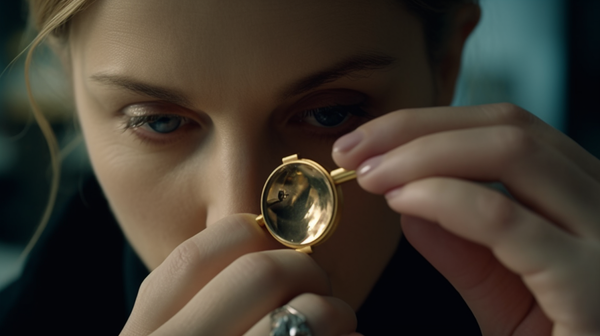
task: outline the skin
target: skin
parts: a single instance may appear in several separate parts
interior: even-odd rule
[[[152,273],[143,283],[123,335],[269,334],[269,312],[287,303],[306,315],[315,335],[340,335],[355,331],[355,314],[396,248],[403,229],[416,248],[453,283],[472,309],[485,335],[592,335],[600,329],[592,313],[600,310],[598,262],[600,258],[598,212],[592,205],[600,199],[600,163],[570,140],[518,107],[501,105],[460,108],[416,108],[450,104],[464,42],[480,17],[477,6],[468,6],[456,13],[440,63],[432,66],[427,58],[422,28],[417,18],[394,1],[181,1],[177,6],[161,0],[97,1],[73,19],[68,40],[75,101],[94,171],[128,240]],[[310,256],[280,246],[253,222],[257,212],[263,182],[282,157],[296,153],[334,169],[336,165],[360,171],[358,181],[343,186],[346,204],[339,230]],[[291,84],[337,64],[351,56],[378,53],[394,60],[393,65],[360,71],[297,94],[281,95]],[[300,116],[307,109],[362,101],[371,118],[353,117],[339,127],[323,128]],[[133,113],[158,113],[185,117],[188,123],[169,134],[158,134],[146,126],[123,129]],[[515,197],[514,201],[471,181],[501,181]],[[333,141],[358,127],[354,133]],[[399,213],[405,214],[399,226]]]

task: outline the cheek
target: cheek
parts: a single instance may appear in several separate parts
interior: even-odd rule
[[[339,286],[345,287],[354,280],[368,278],[368,274],[379,274],[385,266],[389,257],[393,254],[401,236],[400,215],[394,212],[388,207],[384,197],[368,193],[359,187],[356,181],[349,181],[342,185],[344,204],[341,220],[334,235],[322,245],[316,247],[313,257],[324,269],[328,270],[331,280]],[[345,288],[353,294],[356,290],[349,287]],[[343,289],[337,288],[338,291]]]
[[[152,269],[159,265],[174,248],[183,241],[204,228],[205,210],[197,190],[211,187],[206,184],[211,181],[202,180],[197,167],[191,167],[194,163],[189,159],[185,159],[181,153],[145,152],[135,148],[122,138],[127,137],[119,127],[119,121],[112,116],[101,115],[93,102],[79,99],[77,104],[81,126],[95,174],[109,202],[110,206],[126,237],[147,266]]]

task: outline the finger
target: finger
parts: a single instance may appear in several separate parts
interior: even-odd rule
[[[287,304],[305,316],[308,325],[312,332],[312,336],[336,336],[345,335],[354,332],[356,328],[357,322],[355,313],[349,305],[343,301],[337,298],[328,296],[321,296],[309,293],[305,293],[293,299]],[[266,315],[245,334],[247,336],[260,336],[269,335],[271,328],[271,318],[270,313]]]
[[[549,305],[544,305],[549,292],[568,293],[561,299],[565,299],[574,292],[572,286],[563,286],[567,283],[577,283],[576,279],[565,280],[565,277],[573,277],[571,263],[579,254],[578,239],[510,200],[501,194],[474,183],[446,178],[429,178],[407,184],[405,187],[386,196],[390,205],[394,210],[440,224],[444,229],[465,239],[489,248],[497,259],[509,270],[523,277],[524,282],[540,302],[546,314],[556,321],[553,311],[548,311]],[[466,281],[476,283],[475,296],[480,291],[490,296],[482,298],[477,306],[477,300],[472,298],[467,303],[477,311],[476,316],[483,321],[488,321],[498,315],[506,314],[506,318],[513,322],[515,314],[525,322],[536,318],[541,325],[547,323],[535,308],[523,314],[528,298],[526,292],[500,267],[492,263],[483,272],[485,281],[478,283],[476,276]],[[521,312],[517,314],[506,307],[511,304],[518,305],[512,309]],[[485,305],[497,305],[498,311]],[[486,293],[486,288],[495,290]],[[485,280],[492,282],[486,286]]]
[[[518,128],[511,126],[495,126],[491,127],[437,133],[420,138],[410,143],[392,150],[385,155],[373,158],[362,164],[358,171],[360,185],[369,192],[382,193],[411,181],[433,176],[449,176],[466,179],[502,182],[519,201],[532,209],[580,236],[600,238],[600,227],[597,220],[597,206],[600,202],[600,184],[551,147],[543,145]]]
[[[387,195],[389,205],[397,211],[438,223],[447,230],[463,238],[490,248],[497,259],[510,270],[522,276],[525,283],[534,295],[547,316],[554,322],[592,330],[597,327],[597,317],[588,312],[600,310],[600,298],[597,294],[597,284],[600,279],[600,270],[596,266],[600,253],[597,242],[586,241],[573,236],[539,216],[507,198],[501,194],[474,183],[446,178],[430,178],[410,183],[403,188]]]
[[[509,270],[499,263],[488,248],[461,238],[440,227],[438,224],[415,217],[403,215],[401,220],[403,232],[414,248],[421,254],[447,279],[460,294],[472,311],[484,335],[549,335],[552,327],[550,322],[539,309],[535,308],[535,300],[519,276]]]
[[[181,244],[167,257],[165,261],[148,276],[141,285],[132,313],[123,330],[123,335],[142,335],[149,334],[172,317],[177,312],[213,278],[236,259],[245,254],[262,250],[280,248],[278,244],[255,223],[255,215],[246,214],[229,216],[214,224]]]
[[[447,230],[463,238],[490,248],[498,259],[513,272],[526,276],[537,274],[556,268],[564,268],[572,262],[573,256],[578,255],[578,245],[579,239],[570,235],[563,230],[497,192],[471,182],[447,178],[429,178],[410,183],[405,186],[386,195],[388,203],[395,211],[438,223]]]
[[[266,314],[275,308],[303,293],[314,293],[320,295],[330,295],[330,286],[328,277],[310,256],[291,250],[275,250],[247,254],[239,258],[215,277],[176,314],[156,331],[156,335],[240,335],[249,329]]]
[[[600,162],[571,139],[525,110],[512,104],[503,103],[486,105],[459,107],[441,107],[397,110],[375,119],[359,127],[356,131],[341,138],[334,144],[333,157],[337,165],[349,169],[356,169],[362,162],[371,157],[383,154],[394,148],[426,135],[441,132],[462,129],[485,127],[497,125],[510,125],[519,127],[539,141],[549,145],[571,160],[587,174],[600,182]]]
[[[545,316],[558,325],[566,325],[575,330],[588,332],[600,329],[596,313],[600,308],[600,298],[597,288],[600,278],[600,269],[596,266],[600,258],[600,246],[597,242],[581,240],[567,233],[497,192],[470,182],[444,178],[433,178],[409,184],[395,195],[388,195],[390,205],[396,210],[439,223],[445,229],[461,237],[490,248],[497,259],[510,270],[522,276],[524,283],[534,295],[544,314],[534,306],[524,318],[519,327],[525,333],[532,325],[546,325]],[[504,289],[508,296],[519,291],[516,286],[512,289],[504,287],[511,283],[507,281],[498,281],[498,289]],[[484,300],[480,305],[482,314],[487,314],[495,303],[490,302],[487,308]],[[440,270],[445,276],[443,267],[453,267],[452,262],[445,261]],[[490,275],[503,273],[500,271],[489,271]],[[432,246],[439,246],[437,242],[427,241]],[[470,263],[473,258],[466,257],[463,261]],[[519,302],[519,295],[511,301]],[[508,308],[505,313],[514,314]]]

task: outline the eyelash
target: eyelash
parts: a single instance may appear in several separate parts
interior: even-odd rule
[[[316,113],[325,112],[329,112],[342,111],[348,113],[349,117],[345,122],[340,125],[331,127],[320,127],[312,126],[308,131],[311,135],[325,141],[329,141],[332,139],[336,139],[357,127],[361,124],[374,118],[374,116],[366,110],[366,103],[364,102],[352,105],[343,105],[339,104],[315,108],[303,111],[298,116],[293,119],[295,123],[301,126],[308,123],[305,119],[309,117],[314,117]]]
[[[173,114],[152,114],[154,115],[149,115],[133,116],[128,118],[123,125],[123,130],[125,131],[129,129],[135,129],[143,126],[149,123],[155,122],[164,117],[173,118],[179,118],[184,126],[185,124],[190,123],[190,119],[185,117]]]
[[[372,116],[364,110],[364,103],[358,103],[360,104],[348,105],[340,105],[342,104],[333,105],[306,110],[300,113],[300,118],[296,119],[298,120],[305,119],[306,117],[313,116],[317,113],[329,111],[342,110],[348,113],[353,116],[359,117],[363,117],[367,118]]]

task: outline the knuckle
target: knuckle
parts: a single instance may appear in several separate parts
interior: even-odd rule
[[[415,113],[415,110],[411,109],[405,109],[399,110],[394,112],[390,114],[390,121],[394,127],[396,134],[402,134],[414,129],[420,116]]]
[[[537,144],[531,135],[530,135],[524,130],[518,127],[512,126],[505,126],[501,127],[497,127],[493,135],[499,148],[499,152],[508,159],[515,159],[525,155],[529,155],[537,148]]]
[[[431,151],[432,145],[434,149],[439,143],[438,140],[433,136],[424,136],[414,140],[410,143],[402,150],[404,153],[408,153],[413,154],[407,158],[417,160],[421,159],[422,155],[421,153],[426,153]]]
[[[198,250],[195,244],[188,239],[174,249],[164,262],[161,264],[144,279],[140,286],[139,291],[140,295],[147,295],[153,292],[155,287],[160,283],[178,281],[176,280],[186,275],[196,262],[198,254]]]
[[[152,291],[155,276],[155,272],[151,272],[142,282],[138,290],[138,295],[136,295],[140,298],[144,298],[148,296]]]
[[[487,218],[487,223],[490,229],[496,232],[504,231],[514,224],[517,214],[517,208],[513,202],[498,192],[490,190],[490,191],[485,192],[478,196],[478,204],[480,213],[484,214],[484,218]]]
[[[195,263],[198,258],[199,254],[198,248],[192,240],[188,239],[176,247],[171,253],[164,264],[165,271],[169,277],[176,278],[180,275],[188,271]]]
[[[534,123],[536,119],[533,114],[518,106],[514,104],[510,103],[500,103],[494,105],[494,113],[495,117],[500,123],[505,124],[522,126],[526,126]]]
[[[234,263],[247,274],[259,283],[261,283],[267,287],[279,287],[286,275],[284,267],[274,258],[267,253],[257,252],[244,255],[237,259]]]
[[[226,220],[225,225],[220,225],[220,229],[224,230],[229,236],[232,232],[240,236],[248,237],[248,238],[256,236],[259,231],[261,230],[257,230],[258,226],[256,225],[255,216],[252,216],[255,218],[250,218],[244,214],[236,214],[225,217]]]

